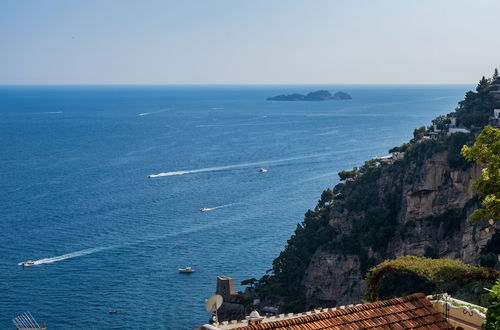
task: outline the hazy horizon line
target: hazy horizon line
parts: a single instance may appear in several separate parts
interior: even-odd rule
[[[159,87],[164,86],[211,86],[399,86],[397,85],[406,86],[411,86],[420,85],[424,86],[437,85],[473,85],[478,83],[476,82],[448,83],[444,82],[436,83],[431,83],[222,83],[218,84],[210,83],[168,83],[162,84],[146,83],[142,84],[142,83],[137,84],[133,83],[118,83],[114,84],[102,83],[62,84],[0,84],[0,87],[96,87],[103,86],[101,87],[124,86],[122,87],[133,86],[138,87],[143,86],[147,87],[150,86],[154,87],[155,86]]]

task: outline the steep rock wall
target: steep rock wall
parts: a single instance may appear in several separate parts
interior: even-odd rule
[[[375,251],[368,247],[368,257],[376,263],[388,258],[406,255],[423,256],[430,253],[437,257],[447,257],[457,259],[469,264],[477,265],[481,249],[491,237],[493,228],[486,222],[474,223],[468,222],[465,217],[458,216],[461,210],[463,215],[474,196],[472,184],[480,175],[480,166],[472,165],[465,170],[453,169],[448,165],[446,152],[441,152],[428,159],[420,166],[412,165],[399,175],[383,174],[377,181],[377,190],[381,197],[396,184],[402,181],[401,208],[397,218],[398,232],[383,251]],[[341,254],[318,249],[312,258],[305,273],[304,282],[307,306],[316,306],[327,307],[361,302],[365,287],[363,266],[357,254]],[[364,216],[365,214],[346,211],[341,202],[337,203],[331,210],[329,224],[337,234],[350,236],[353,220]],[[458,210],[455,214],[449,215],[446,221],[436,221],[435,217],[444,215],[451,210]]]

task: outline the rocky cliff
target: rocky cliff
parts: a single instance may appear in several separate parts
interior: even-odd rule
[[[414,132],[414,138],[406,144],[392,149],[393,155],[392,159],[375,159],[367,161],[363,166],[339,173],[341,182],[332,189],[324,190],[315,209],[308,211],[281,253],[273,262],[272,269],[259,280],[255,288],[249,289],[238,297],[243,303],[243,311],[249,311],[250,301],[257,299],[261,302],[257,307],[271,306],[278,307],[281,312],[299,312],[317,307],[331,307],[361,302],[365,291],[364,279],[369,268],[385,260],[405,255],[423,256],[432,258],[449,257],[473,265],[500,266],[496,256],[500,253],[500,221],[495,224],[486,221],[470,222],[467,219],[471,212],[480,206],[472,184],[482,173],[478,164],[468,162],[459,154],[463,145],[473,143],[494,109],[500,107],[500,99],[493,98],[492,93],[500,90],[500,78],[496,77],[492,80],[483,77],[474,92],[469,91],[453,113],[434,119],[433,126],[417,128]],[[470,129],[470,133],[445,134],[452,120],[457,125]],[[406,283],[400,280],[392,281],[392,285],[406,284],[409,291],[419,286],[420,279],[410,279]]]
[[[475,265],[479,263],[481,250],[492,236],[492,227],[487,223],[472,223],[466,220],[466,216],[475,206],[472,182],[480,176],[480,166],[472,164],[465,169],[452,169],[447,160],[448,152],[440,152],[427,159],[419,166],[412,164],[405,166],[405,171],[394,171],[388,168],[383,169],[378,179],[374,180],[375,192],[379,195],[377,199],[382,199],[386,193],[392,191],[396,186],[401,185],[401,206],[396,217],[396,234],[392,236],[384,249],[375,250],[368,245],[367,256],[371,263],[379,263],[385,259],[406,255],[456,258],[466,263]],[[363,281],[365,268],[360,261],[360,253],[347,253],[323,248],[319,248],[314,253],[305,272],[303,283],[305,290],[306,307],[340,305],[361,302],[366,287]],[[330,211],[329,225],[337,235],[354,239],[353,234],[353,223],[358,219],[366,217],[366,212],[350,212],[346,210],[345,203],[341,201],[334,204]]]

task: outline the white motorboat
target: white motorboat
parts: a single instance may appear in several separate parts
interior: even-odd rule
[[[33,266],[35,265],[34,261],[30,260],[27,261],[25,261],[18,264],[22,266],[22,267],[26,267]]]
[[[202,212],[206,212],[212,210],[209,208],[201,208],[200,211]]]
[[[184,268],[180,268],[178,269],[180,273],[193,273],[194,271],[195,270],[191,267],[188,267]]]
[[[268,172],[268,169],[264,168],[260,168],[258,171],[261,173],[265,173]]]

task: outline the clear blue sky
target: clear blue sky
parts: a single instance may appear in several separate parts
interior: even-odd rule
[[[266,84],[423,83],[474,83],[483,75],[490,75],[494,67],[500,67],[500,0],[494,0],[324,0],[250,0],[179,0],[175,1],[159,0],[80,0],[0,0],[0,84]]]

